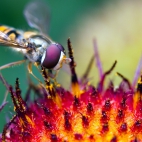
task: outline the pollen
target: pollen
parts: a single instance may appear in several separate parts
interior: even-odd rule
[[[122,80],[118,88],[114,88],[113,82],[111,80],[105,89],[104,85],[105,79],[112,71],[116,65],[117,61],[115,61],[111,68],[107,71],[101,74],[98,86],[95,87],[89,83],[88,78],[88,73],[90,69],[93,60],[91,59],[87,70],[81,79],[78,79],[75,69],[75,63],[73,55],[73,51],[70,39],[68,39],[68,44],[69,56],[71,60],[70,64],[71,76],[71,88],[69,91],[63,88],[61,85],[59,86],[52,80],[51,80],[46,71],[42,66],[41,73],[44,79],[44,86],[39,83],[40,85],[37,86],[29,82],[29,88],[33,90],[37,95],[35,100],[31,101],[27,99],[24,100],[21,96],[21,92],[19,84],[19,78],[16,79],[15,88],[9,85],[8,87],[14,106],[15,115],[13,117],[5,126],[3,130],[1,142],[5,142],[72,142],[137,142],[142,141],[142,78],[141,76],[138,82],[136,91],[128,80],[121,73],[117,73]],[[30,94],[28,92],[25,98],[29,98]],[[99,70],[101,70],[101,64],[98,65]],[[97,61],[99,61],[99,56],[97,56]]]

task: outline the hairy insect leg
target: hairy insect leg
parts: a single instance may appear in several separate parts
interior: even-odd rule
[[[11,67],[17,65],[19,65],[25,62],[27,60],[19,60],[21,61],[17,61],[15,62],[9,63],[0,67],[0,70]]]
[[[28,68],[28,72],[40,83],[42,84],[43,83],[39,80],[41,79],[39,79],[33,74],[32,69],[32,62],[29,62],[27,68]]]
[[[27,68],[28,68],[28,72],[36,79],[45,90],[47,93],[46,88],[42,82],[41,83],[40,79],[35,76],[32,71],[32,62],[29,62]]]

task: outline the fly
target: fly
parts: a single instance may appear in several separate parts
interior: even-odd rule
[[[47,69],[56,71],[60,69],[64,63],[67,64],[71,62],[71,59],[66,57],[65,49],[64,48],[61,44],[57,43],[50,39],[47,35],[49,19],[49,14],[48,7],[43,3],[39,1],[33,1],[27,5],[24,11],[24,15],[30,27],[37,29],[40,32],[32,31],[25,31],[14,29],[14,28],[2,25],[0,27],[0,44],[6,46],[8,46],[12,48],[17,51],[19,51],[31,62],[28,64],[33,63],[37,65],[40,65]],[[17,64],[21,64],[27,60],[23,60],[21,61],[13,62],[0,67],[0,70]],[[31,74],[32,70],[30,64],[28,68]]]

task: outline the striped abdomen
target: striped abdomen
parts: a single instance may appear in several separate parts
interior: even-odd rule
[[[7,26],[1,25],[0,26],[0,31],[6,35],[12,40],[16,40],[17,42],[17,39],[21,37],[21,33],[13,28]]]

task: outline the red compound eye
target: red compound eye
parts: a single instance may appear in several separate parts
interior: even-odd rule
[[[64,47],[60,44],[57,43],[56,45],[65,55],[66,53]]]
[[[58,63],[60,58],[61,52],[61,51],[64,52],[64,48],[59,44],[53,44],[49,45],[49,46],[46,50],[42,57],[41,61],[41,65],[46,68],[49,69],[51,69],[55,67]]]

